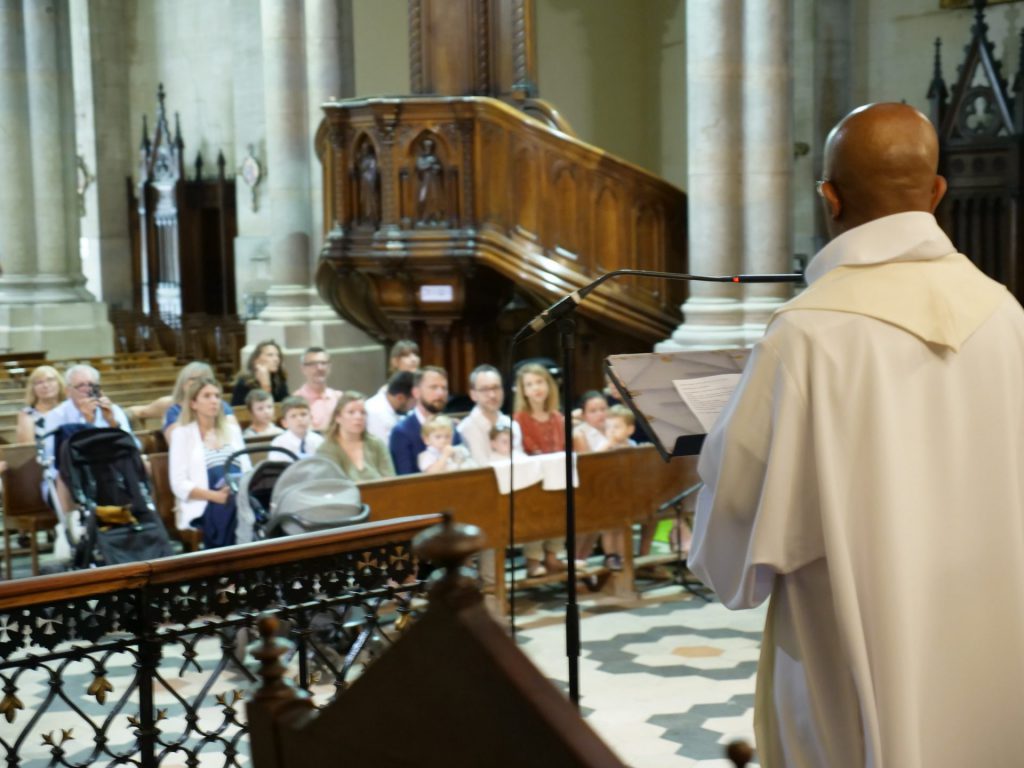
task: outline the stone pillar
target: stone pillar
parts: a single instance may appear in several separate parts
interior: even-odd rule
[[[743,271],[751,274],[790,272],[792,267],[792,232],[791,187],[793,149],[791,48],[786,44],[791,30],[791,0],[749,0],[745,4],[743,54],[743,222],[744,244]],[[750,284],[745,286],[744,319],[747,345],[759,340],[774,310],[791,296],[792,285],[781,284]]]
[[[0,0],[0,121],[4,126],[5,137],[0,143],[0,165],[8,179],[17,179],[17,183],[0,184],[0,267],[0,303],[23,300],[31,294],[36,266],[36,235],[32,183],[31,128],[28,119],[28,90],[25,57],[24,23],[21,0]]]
[[[351,0],[305,0],[306,66],[308,90],[308,123],[311,137],[315,135],[324,118],[322,104],[327,101],[354,96],[354,51]],[[315,274],[324,229],[323,214],[323,173],[312,139],[306,143],[309,154],[311,207],[315,248],[313,255],[312,268]]]
[[[70,95],[70,39],[64,36],[69,26],[60,23],[62,16],[66,18],[67,10],[58,7],[58,2],[25,2],[25,45],[28,82],[29,121],[32,127],[31,155],[37,254],[36,301],[73,301],[85,299],[78,251],[78,208],[75,196],[73,159],[76,155],[73,131],[67,130],[62,120],[73,120],[73,100],[70,109],[66,109]]]
[[[689,271],[699,274],[725,275],[741,272],[789,272],[791,245],[790,181],[792,149],[790,65],[788,55],[791,20],[788,0],[687,0],[687,117],[689,252]],[[744,346],[759,337],[772,310],[789,295],[788,285],[740,286],[726,283],[693,283],[683,310],[684,321],[671,338],[656,346],[659,351]]]
[[[743,249],[741,221],[742,189],[742,24],[738,23],[743,9],[743,0],[687,0],[686,9],[688,198],[689,272],[701,274],[730,274],[740,271]],[[683,306],[684,323],[658,349],[662,351],[736,346],[744,344],[743,310],[739,285],[695,282],[689,285],[689,298]]]
[[[261,0],[262,55],[266,133],[267,181],[264,200],[270,211],[270,265],[271,279],[266,308],[247,328],[248,350],[262,339],[273,338],[281,345],[290,382],[301,385],[300,353],[309,346],[322,346],[333,355],[332,387],[373,391],[385,378],[385,363],[383,349],[357,328],[344,322],[319,298],[313,286],[314,267],[322,244],[322,169],[312,146],[321,115],[319,105],[329,98],[351,96],[353,77],[351,27],[351,8],[349,0]]]
[[[71,65],[70,32],[67,5],[56,0],[0,0],[0,108],[6,135],[0,151],[0,164],[20,182],[0,192],[0,231],[4,231],[0,252],[0,347],[14,351],[43,350],[52,358],[108,354],[113,350],[113,336],[104,305],[98,303],[84,290],[78,253],[78,212],[74,191],[75,153],[73,100],[71,96]]]
[[[286,321],[297,315],[301,317],[309,304],[311,229],[309,190],[309,169],[307,145],[312,136],[308,128],[306,107],[303,0],[261,0],[261,14],[264,66],[264,97],[267,144],[267,195],[271,224],[270,265],[272,284],[268,291],[268,306],[260,318],[267,321]]]

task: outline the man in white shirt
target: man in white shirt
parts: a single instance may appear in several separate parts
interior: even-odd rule
[[[367,415],[366,430],[387,444],[392,430],[402,416],[415,406],[415,400],[412,394],[415,373],[408,371],[399,371],[391,376],[384,388],[364,402]]]
[[[293,392],[293,396],[301,397],[308,403],[313,429],[322,432],[329,428],[334,409],[342,392],[331,388],[326,384],[331,371],[330,355],[321,347],[310,347],[304,353],[302,359],[302,371],[305,381],[302,387]]]
[[[44,415],[42,433],[50,435],[44,442],[45,459],[54,459],[55,439],[52,433],[64,425],[86,425],[94,427],[116,427],[133,434],[130,422],[124,411],[103,394],[100,385],[100,373],[91,366],[81,364],[71,366],[66,372],[66,388],[68,399]],[[73,505],[69,491],[58,477],[56,486],[61,507],[68,511]],[[47,476],[51,478],[57,477],[56,469],[52,465],[47,471]],[[44,483],[43,496],[48,496]]]
[[[706,485],[699,498],[689,565],[732,608],[752,607],[771,597],[761,654],[754,716],[761,765],[902,768],[1011,764],[1018,751],[1024,695],[1024,311],[1004,287],[984,276],[951,243],[931,215],[947,187],[937,174],[938,140],[929,120],[906,104],[877,104],[854,111],[833,130],[826,145],[824,179],[819,184],[832,240],[807,266],[808,289],[778,311],[751,356],[736,392],[707,438],[698,469]]]
[[[490,445],[490,433],[493,427],[503,426],[511,429],[513,437],[512,447],[514,451],[522,451],[522,437],[519,425],[501,411],[504,398],[504,390],[502,378],[497,368],[485,364],[475,368],[469,375],[469,395],[475,405],[468,415],[460,422],[457,428],[474,461],[481,466],[486,466],[492,459]]]

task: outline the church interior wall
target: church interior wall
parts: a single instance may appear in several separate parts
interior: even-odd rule
[[[646,0],[641,6],[609,0],[540,0],[536,3],[537,63],[540,96],[554,105],[583,140],[630,161],[683,188],[686,179],[685,68],[685,3],[681,0]]]
[[[408,45],[408,0],[354,0],[352,6],[355,71],[354,96],[365,97],[388,95],[406,95],[410,93],[410,63]]]
[[[904,101],[927,112],[928,104],[926,96],[933,69],[933,42],[939,36],[942,40],[943,75],[949,87],[956,80],[956,67],[962,62],[964,46],[969,42],[974,13],[973,9],[940,9],[938,0],[901,0],[898,4],[887,0],[869,0],[856,4],[855,29],[859,61],[864,71],[860,82],[855,84],[857,101]],[[1011,84],[1019,61],[1019,30],[1024,24],[1024,4],[1015,2],[988,6],[985,11],[989,39],[995,46],[995,55],[1003,61],[1003,75]]]

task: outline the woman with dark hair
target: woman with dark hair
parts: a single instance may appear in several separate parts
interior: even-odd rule
[[[395,476],[395,471],[389,449],[384,442],[366,431],[367,419],[364,394],[348,390],[341,395],[335,408],[323,443],[316,452],[336,462],[350,479],[355,482]]]
[[[282,367],[282,351],[273,339],[258,343],[249,356],[244,370],[240,371],[233,388],[231,405],[240,406],[245,404],[248,393],[254,389],[261,389],[272,395],[275,401],[282,402],[289,394],[285,373]]]

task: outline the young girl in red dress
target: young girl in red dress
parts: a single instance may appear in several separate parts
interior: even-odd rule
[[[557,385],[548,370],[541,365],[532,363],[521,366],[517,374],[513,417],[522,430],[523,450],[530,455],[560,452],[565,448],[564,427],[564,418],[559,409],[559,398]],[[527,562],[527,575],[533,577],[566,570],[566,566],[557,556],[564,545],[561,540],[551,539],[543,542],[533,542],[523,545],[524,552]]]

